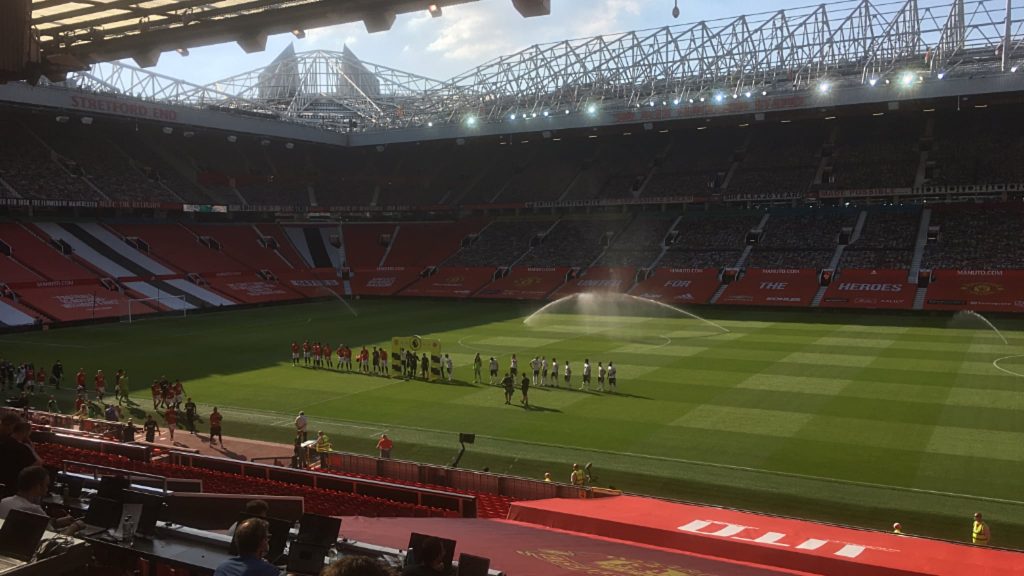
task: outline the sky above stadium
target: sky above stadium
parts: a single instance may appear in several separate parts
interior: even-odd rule
[[[523,19],[513,7],[511,0],[481,0],[473,3],[444,8],[442,18],[431,18],[426,11],[399,16],[390,31],[368,35],[362,22],[306,31],[305,39],[297,39],[289,33],[268,38],[266,51],[247,55],[234,43],[193,49],[187,58],[172,52],[162,54],[158,65],[150,69],[161,74],[199,84],[205,84],[266,65],[293,41],[297,52],[320,49],[338,51],[346,44],[362,60],[437,79],[447,79],[501,55],[515,52],[534,44],[714,19],[814,5],[812,0],[679,0],[681,14],[678,20],[671,17],[672,0],[552,0],[552,14],[546,17]]]

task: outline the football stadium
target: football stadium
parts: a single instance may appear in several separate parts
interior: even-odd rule
[[[627,12],[657,12],[666,26],[534,44],[503,54],[443,80],[359,57],[360,43],[303,51],[302,40],[342,24],[400,43],[411,19],[464,22],[467,6],[503,10],[512,30],[543,26],[573,0],[188,0],[12,0],[0,8],[0,469],[0,575],[620,576],[847,575],[859,576],[1024,575],[1024,6],[1021,0],[852,0],[793,8],[758,1],[759,12],[688,22],[689,1],[625,2]],[[207,84],[158,73],[160,56],[182,58],[228,41],[265,63]]]

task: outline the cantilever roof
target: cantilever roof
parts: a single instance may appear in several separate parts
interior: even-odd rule
[[[46,56],[69,67],[79,67],[96,62],[133,57],[143,66],[154,64],[160,52],[236,40],[248,51],[262,50],[266,35],[363,20],[370,31],[389,29],[395,14],[423,10],[431,3],[446,6],[477,0],[294,0],[32,0],[32,18]]]

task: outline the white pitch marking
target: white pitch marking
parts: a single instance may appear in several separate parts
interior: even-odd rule
[[[999,358],[993,361],[992,364],[996,369],[1010,375],[1024,378],[1024,374],[1023,374],[1006,369],[999,366],[998,363],[1005,360],[1024,357],[1024,354],[1020,355],[1015,355]]]

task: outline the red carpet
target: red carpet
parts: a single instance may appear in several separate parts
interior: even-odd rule
[[[1005,576],[1024,575],[1024,554],[874,532],[857,530],[707,507],[678,504],[649,498],[619,496],[591,500],[557,499],[513,503],[509,518],[522,522],[608,537],[753,564],[820,574],[851,576]],[[969,530],[970,522],[967,518],[964,531]]]
[[[402,549],[407,545],[411,531],[452,539],[457,542],[455,555],[464,552],[491,558],[491,568],[503,571],[509,576],[793,576],[799,572],[760,568],[742,564],[590,536],[575,534],[502,520],[423,518],[383,518],[345,517],[342,524],[341,535],[351,540]]]

